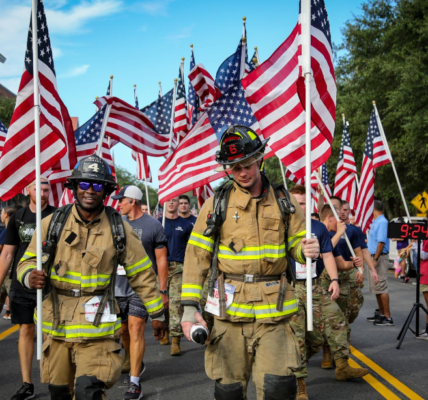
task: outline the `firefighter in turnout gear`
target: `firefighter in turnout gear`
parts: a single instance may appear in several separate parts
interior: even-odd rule
[[[42,221],[43,261],[44,271],[36,271],[36,234],[18,265],[18,280],[27,287],[38,289],[45,288],[43,307],[43,321],[35,321],[43,324],[42,329],[47,338],[43,345],[43,357],[41,363],[41,381],[48,384],[52,400],[105,400],[105,389],[109,389],[120,377],[123,358],[119,353],[121,348],[118,342],[121,324],[118,307],[114,297],[114,284],[118,263],[124,267],[131,286],[141,299],[153,321],[154,334],[158,341],[164,334],[164,308],[156,283],[156,276],[141,242],[128,223],[124,222],[116,211],[109,207],[104,207],[104,198],[115,190],[116,182],[107,163],[94,154],[81,160],[76,166],[66,185],[72,189],[77,203],[62,208]]]
[[[189,240],[185,256],[181,302],[185,309],[182,321],[183,331],[188,340],[191,327],[196,323],[206,324],[198,310],[205,280],[211,267],[209,293],[205,310],[213,314],[215,319],[205,356],[206,373],[215,383],[215,400],[246,399],[247,386],[251,373],[257,390],[257,399],[294,399],[296,395],[296,380],[292,371],[300,365],[299,347],[289,323],[290,317],[297,312],[297,304],[292,285],[287,282],[286,272],[289,268],[288,255],[300,263],[305,263],[305,256],[315,258],[319,256],[319,245],[317,239],[305,239],[305,221],[304,216],[294,197],[284,190],[282,196],[277,196],[265,175],[261,173],[264,151],[267,141],[261,141],[257,134],[248,127],[236,125],[227,129],[222,136],[216,160],[234,177],[233,181],[224,192],[226,197],[217,194],[209,199],[202,209]]]

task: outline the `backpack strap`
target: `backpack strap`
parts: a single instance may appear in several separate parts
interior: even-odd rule
[[[15,213],[15,225],[17,230],[19,231],[20,226],[24,223],[23,222],[24,217],[27,207],[23,207]]]
[[[113,241],[114,246],[116,249],[116,256],[114,259],[114,265],[110,280],[109,286],[104,293],[99,304],[93,324],[96,328],[99,326],[107,301],[109,302],[110,311],[114,310],[115,304],[115,284],[118,265],[126,246],[126,237],[125,230],[122,218],[118,212],[113,207],[106,206],[105,211],[109,219]]]

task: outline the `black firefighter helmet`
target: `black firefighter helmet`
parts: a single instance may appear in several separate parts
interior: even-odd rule
[[[216,161],[222,165],[229,165],[242,162],[254,156],[258,153],[263,153],[269,139],[261,141],[256,132],[255,132],[249,127],[242,125],[233,125],[226,130],[223,134],[220,141],[220,150],[216,152]]]
[[[75,191],[78,182],[86,181],[89,182],[96,182],[105,184],[106,191],[106,195],[109,195],[116,190],[117,184],[110,167],[107,162],[95,154],[94,154],[81,159],[74,168],[71,176],[67,178],[67,182],[64,186]]]

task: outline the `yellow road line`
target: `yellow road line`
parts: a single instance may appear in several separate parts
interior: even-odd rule
[[[4,339],[15,332],[19,330],[19,325],[14,325],[14,326],[1,333],[0,334],[0,341]]]
[[[411,400],[423,400],[423,398],[409,388],[398,380],[371,360],[366,356],[357,350],[352,346],[350,346],[351,350],[351,354],[357,358],[389,383]]]
[[[379,393],[386,399],[389,400],[402,400],[378,380],[375,378],[370,374],[367,375],[362,378],[369,384]],[[354,368],[361,368],[361,366],[353,360],[349,358],[349,365]]]

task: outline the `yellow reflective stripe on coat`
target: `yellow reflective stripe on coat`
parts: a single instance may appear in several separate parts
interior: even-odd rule
[[[139,261],[131,265],[125,267],[126,275],[129,277],[134,275],[140,272],[150,268],[152,266],[152,262],[147,255],[146,257]]]
[[[51,279],[60,282],[64,282],[79,285],[86,288],[91,287],[95,287],[107,285],[110,281],[110,275],[106,274],[88,275],[81,275],[81,273],[72,271],[68,271],[62,276],[57,275],[54,269],[52,269],[51,274]]]
[[[202,286],[193,284],[182,284],[182,291],[181,296],[182,298],[187,297],[194,297],[200,299],[201,299],[202,291],[203,290]]]
[[[289,236],[288,239],[288,249],[292,249],[298,242],[306,236],[306,230],[304,230],[292,236]]]
[[[22,257],[21,256],[20,262],[25,261],[31,258],[35,258],[36,256],[36,254],[29,252],[26,251]]]
[[[227,308],[226,313],[230,315],[245,318],[256,318],[256,320],[261,319],[279,317],[287,315],[296,312],[298,308],[296,299],[292,299],[294,300],[287,301],[283,303],[283,311],[278,311],[276,308],[276,304],[255,305],[241,304],[237,303],[233,303]]]
[[[34,265],[30,265],[26,267],[19,273],[19,274],[17,278],[20,283],[22,284],[22,282],[21,280],[23,276],[27,271],[32,270],[38,268]]]
[[[119,318],[114,322],[102,323],[97,327],[90,325],[58,325],[57,329],[53,330],[53,324],[50,322],[43,321],[42,326],[42,331],[55,337],[59,337],[68,339],[73,338],[98,338],[106,336],[114,335],[116,331],[121,328],[121,319]],[[34,316],[34,320],[37,324],[37,318],[35,313]]]
[[[304,264],[306,263],[306,259],[303,254],[302,249],[301,243],[300,243],[296,250],[297,257],[297,261],[302,264]]]
[[[222,245],[219,246],[218,258],[234,260],[256,260],[266,258],[284,258],[286,254],[285,244],[277,245],[266,244],[261,246],[247,247],[243,247],[240,251],[236,253],[226,246]]]
[[[148,302],[145,302],[144,305],[149,313],[152,313],[162,308],[163,306],[163,302],[160,296],[159,297],[155,299]]]
[[[208,251],[212,253],[213,252],[214,244],[214,240],[204,236],[195,232],[192,232],[189,240],[188,243]]]

